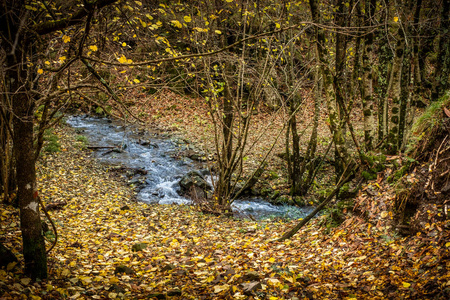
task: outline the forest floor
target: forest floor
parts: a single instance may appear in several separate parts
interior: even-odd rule
[[[450,299],[450,220],[443,215],[441,206],[431,205],[422,218],[419,229],[415,234],[401,235],[394,227],[394,214],[395,190],[381,177],[365,185],[355,199],[355,211],[343,210],[344,222],[335,227],[323,226],[333,220],[332,213],[316,218],[289,240],[273,242],[299,220],[268,220],[254,221],[202,214],[192,206],[164,205],[151,205],[134,201],[135,194],[116,173],[95,162],[70,128],[63,126],[55,130],[63,150],[54,154],[44,154],[38,167],[39,191],[46,205],[60,203],[50,213],[58,229],[58,241],[55,248],[49,253],[49,279],[35,282],[24,276],[18,210],[1,204],[0,226],[1,242],[19,258],[19,263],[0,270],[0,299],[121,299],[165,298],[182,299]]]

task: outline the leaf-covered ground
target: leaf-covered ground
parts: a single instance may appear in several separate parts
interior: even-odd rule
[[[318,218],[285,243],[271,242],[296,222],[277,220],[255,222],[201,214],[190,206],[162,205],[149,205],[133,201],[133,193],[118,176],[89,157],[89,152],[80,150],[82,146],[68,128],[57,129],[62,146],[61,152],[43,157],[38,170],[40,193],[45,203],[67,203],[59,209],[50,212],[58,228],[58,244],[49,255],[49,280],[33,282],[22,274],[21,242],[17,209],[1,205],[1,241],[19,257],[19,265],[0,270],[0,299],[102,299],[111,298],[140,299],[144,298],[173,299],[448,299],[450,295],[450,221],[438,216],[438,209],[431,209],[423,231],[411,237],[400,237],[391,227],[393,193],[380,181],[366,186],[357,199],[358,216],[354,215],[329,232],[319,226],[324,218]]]

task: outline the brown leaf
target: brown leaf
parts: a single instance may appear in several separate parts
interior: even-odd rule
[[[450,110],[445,107],[443,107],[444,112],[447,116],[448,117],[450,118]]]

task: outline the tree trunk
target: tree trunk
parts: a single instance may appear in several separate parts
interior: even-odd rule
[[[23,245],[23,252],[25,263],[25,274],[34,279],[47,279],[47,257],[44,238],[42,233],[36,182],[34,142],[33,135],[34,100],[29,91],[34,78],[33,49],[26,34],[22,31],[20,27],[24,19],[29,17],[22,1],[13,1],[8,4],[1,4],[0,29],[8,41],[2,41],[6,54],[6,70],[5,81],[6,91],[10,96],[10,100],[12,104],[13,124],[13,148],[16,165],[17,185],[17,197],[19,201],[20,217]]]
[[[27,77],[27,68],[27,64],[20,61],[24,57],[20,50],[16,50],[15,55],[9,55],[8,58],[9,75],[7,79],[9,86],[9,90],[12,94],[13,99],[14,127],[14,133],[13,140],[16,165],[17,183],[17,195],[19,202],[20,215],[23,246],[23,252],[25,263],[25,273],[34,279],[38,278],[43,279],[47,278],[47,258],[44,238],[42,234],[39,205],[36,182],[34,141],[33,136],[34,101],[28,92],[30,80]],[[23,49],[27,49],[27,43],[23,42]],[[28,57],[33,57],[30,53]]]
[[[319,62],[322,75],[326,101],[329,117],[329,124],[330,130],[333,136],[333,140],[335,144],[335,153],[336,155],[335,160],[336,178],[338,178],[342,172],[344,166],[348,157],[339,120],[339,115],[337,110],[336,95],[333,76],[327,58],[328,54],[325,48],[326,40],[323,28],[315,27],[316,35],[316,45],[317,57]],[[313,23],[319,23],[319,10],[317,0],[309,0]]]
[[[364,43],[362,62],[363,67],[361,96],[362,100],[364,121],[364,133],[365,147],[366,151],[372,150],[376,133],[376,126],[377,126],[374,113],[373,81],[373,45],[374,33],[372,32],[365,36]],[[366,1],[366,5],[364,19],[365,26],[371,26],[376,4],[375,0]]]
[[[441,15],[441,22],[439,40],[439,46],[437,56],[437,61],[435,74],[433,82],[431,98],[432,102],[436,100],[443,95],[443,93],[447,90],[449,86],[448,82],[450,71],[450,40],[449,36],[450,18],[450,0],[443,0],[443,4]]]
[[[392,154],[397,154],[399,142],[400,122],[401,91],[401,82],[403,62],[404,55],[405,49],[405,37],[402,28],[398,25],[398,39],[397,44],[395,50],[395,55],[393,60],[388,89],[387,93],[388,97],[392,101],[390,119],[389,126],[390,128],[387,143],[388,152]]]

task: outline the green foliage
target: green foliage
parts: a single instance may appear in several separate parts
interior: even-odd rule
[[[80,147],[83,151],[84,150],[86,149],[88,144],[89,144],[88,140],[85,136],[81,135],[79,135],[76,137],[76,141],[80,143]]]
[[[53,133],[53,129],[46,129],[44,133],[44,140],[46,143],[44,147],[44,151],[48,153],[52,153],[59,152],[61,149],[61,145],[60,145],[58,136]]]

